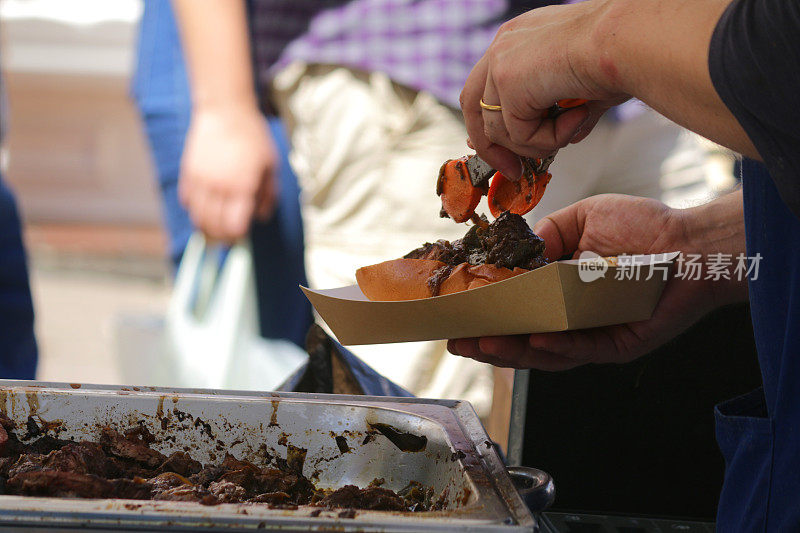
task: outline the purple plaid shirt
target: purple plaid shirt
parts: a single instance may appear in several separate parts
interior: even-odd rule
[[[251,19],[256,67],[261,81],[267,84],[277,70],[296,60],[309,63],[342,65],[362,70],[383,72],[396,82],[420,90],[426,90],[448,105],[458,107],[458,97],[469,73],[491,42],[501,23],[527,10],[556,2],[540,0],[253,0]]]

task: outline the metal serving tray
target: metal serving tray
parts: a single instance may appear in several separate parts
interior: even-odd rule
[[[182,530],[255,529],[364,531],[430,531],[458,529],[462,531],[532,531],[537,523],[518,493],[499,456],[470,405],[461,401],[333,395],[129,387],[0,380],[0,410],[24,428],[30,416],[44,429],[63,438],[98,440],[101,426],[122,430],[143,423],[157,439],[152,447],[166,454],[184,449],[202,463],[220,462],[226,453],[260,464],[268,463],[271,457],[286,457],[288,445],[307,449],[303,472],[321,488],[337,488],[349,483],[364,487],[376,478],[384,478],[386,487],[397,491],[413,480],[434,488],[436,495],[445,494],[446,510],[423,513],[360,511],[352,518],[344,518],[340,510],[323,510],[317,517],[310,514],[320,508],[302,507],[295,510],[270,509],[260,504],[224,504],[211,507],[189,502],[68,499],[13,496],[0,496],[0,527],[69,528]],[[383,423],[410,437],[389,439]]]

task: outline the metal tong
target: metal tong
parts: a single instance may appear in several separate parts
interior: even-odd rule
[[[467,158],[466,165],[471,182],[476,187],[486,186],[490,178],[495,174],[496,170],[490,165],[478,156],[477,155]],[[544,158],[532,158],[520,156],[523,167],[523,175],[529,178],[546,173],[553,161],[557,152],[556,151]],[[588,101],[584,99],[562,99],[547,110],[546,118],[552,119],[557,117],[569,109],[585,104]]]

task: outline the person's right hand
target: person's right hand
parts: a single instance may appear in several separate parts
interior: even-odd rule
[[[182,158],[179,182],[179,193],[181,201],[188,211],[193,224],[211,239],[231,243],[245,235],[253,218],[268,219],[272,214],[277,195],[275,178],[278,161],[277,152],[264,118],[255,107],[231,105],[222,109],[197,107],[193,112]]]
[[[577,142],[587,135],[607,109],[626,100],[629,96],[598,82],[583,66],[587,62],[593,65],[598,61],[585,59],[588,50],[593,50],[591,39],[603,6],[603,2],[582,2],[574,5],[550,6],[532,10],[503,24],[489,47],[468,76],[460,100],[471,145],[484,160],[513,181],[521,175],[521,165],[517,156],[544,157],[571,142]],[[549,108],[560,99],[587,99],[589,103],[566,111],[556,119],[545,118]],[[481,98],[487,104],[502,105],[502,111],[485,110],[480,107]]]
[[[592,251],[604,256],[624,254],[645,254],[681,251],[685,254],[723,251],[734,254],[744,250],[743,223],[741,219],[741,195],[723,199],[725,204],[712,215],[703,209],[716,209],[712,204],[688,210],[671,209],[657,200],[610,194],[587,198],[541,219],[533,230],[545,240],[548,260],[557,260],[564,256],[576,256],[583,251]],[[449,340],[448,349],[453,353],[498,366],[547,370],[563,370],[589,363],[618,363],[627,362],[656,348],[684,330],[715,307],[741,299],[746,295],[746,283],[702,280],[695,281],[672,277],[668,281],[651,319],[643,321],[590,329],[526,335]],[[704,227],[706,221],[710,222],[708,231]]]

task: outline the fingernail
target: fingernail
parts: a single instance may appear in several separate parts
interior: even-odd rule
[[[520,180],[524,172],[524,166],[521,157],[517,159],[519,167],[515,174],[507,174],[503,173],[504,176],[511,181],[515,181],[515,182]]]

